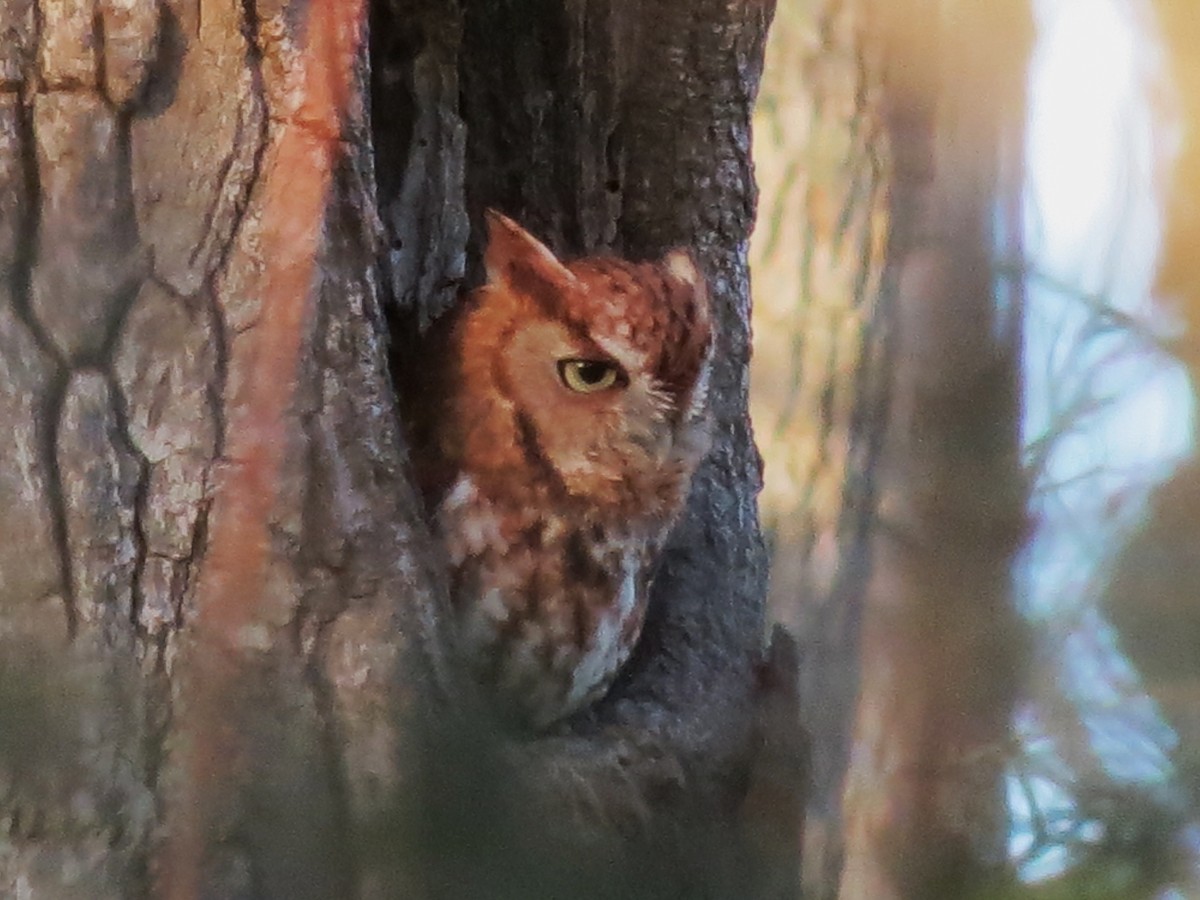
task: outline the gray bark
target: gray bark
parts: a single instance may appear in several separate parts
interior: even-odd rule
[[[395,146],[395,157],[380,153],[381,207],[392,247],[389,258],[396,328],[409,337],[449,303],[459,279],[476,280],[479,242],[468,241],[463,216],[478,226],[488,206],[515,217],[563,256],[612,251],[635,259],[653,259],[675,245],[695,248],[717,297],[720,366],[714,384],[718,445],[697,477],[687,515],[665,553],[641,645],[613,693],[563,735],[529,746],[515,764],[535,774],[534,792],[567,798],[595,840],[610,837],[613,829],[642,836],[615,851],[634,855],[640,868],[657,874],[638,889],[668,891],[706,883],[708,890],[743,893],[749,845],[739,841],[729,811],[737,807],[755,723],[756,665],[762,654],[765,563],[754,503],[760,475],[746,420],[746,366],[749,352],[746,244],[754,209],[748,127],[769,10],[757,4],[648,4],[635,9],[609,3],[479,2],[455,6],[394,3],[395,20],[413,23],[376,63],[375,81],[399,86],[383,100],[389,110],[415,110],[407,145],[393,133],[377,137],[377,146]],[[781,741],[775,770],[794,772],[795,741]],[[461,89],[463,101],[458,118],[448,112],[445,99]],[[514,864],[507,848],[496,848],[505,870]],[[436,236],[429,235],[427,209],[435,210]],[[377,113],[375,131],[396,130]],[[431,158],[439,161],[433,179],[424,177]],[[446,165],[461,152],[461,174]],[[739,846],[735,852],[717,850],[721,841]],[[532,866],[545,866],[545,856],[534,852]],[[599,852],[585,842],[583,855]]]

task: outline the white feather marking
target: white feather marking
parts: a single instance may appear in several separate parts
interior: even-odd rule
[[[645,369],[649,362],[649,354],[644,351],[639,351],[625,340],[615,340],[610,337],[599,334],[590,335],[597,345],[614,359],[631,375]]]
[[[708,398],[711,368],[710,362],[707,357],[701,367],[691,393],[685,415],[685,421],[691,421],[701,417],[704,413],[708,404]]]
[[[700,282],[700,274],[689,252],[685,250],[674,250],[667,254],[663,260],[665,266],[671,274],[684,283],[692,287],[697,286]]]
[[[455,482],[450,492],[446,495],[441,504],[442,512],[457,510],[468,504],[475,497],[476,489],[470,476],[463,475]]]
[[[591,644],[576,667],[567,699],[567,705],[572,708],[582,703],[592,691],[610,679],[622,663],[630,648],[623,646],[621,638],[625,623],[638,607],[637,584],[637,562],[633,554],[628,552],[622,556],[622,578],[614,604],[603,614],[593,635]]]
[[[447,550],[453,565],[459,565],[467,558],[479,555],[491,546],[498,546],[501,540],[500,520],[490,504],[481,498],[471,478],[465,475],[460,477],[440,505],[437,513],[442,532],[446,537]]]

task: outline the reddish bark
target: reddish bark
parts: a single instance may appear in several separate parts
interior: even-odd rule
[[[254,648],[269,555],[269,525],[280,486],[279,474],[288,440],[288,413],[296,393],[299,362],[307,320],[312,311],[312,285],[333,168],[339,148],[340,122],[349,94],[363,18],[362,0],[313,0],[304,27],[305,39],[285,93],[295,103],[267,150],[262,238],[264,265],[256,291],[262,299],[261,319],[253,333],[253,365],[230,417],[228,464],[214,500],[211,542],[197,592],[191,644],[183,675],[187,690],[182,699],[190,712],[181,725],[184,782],[174,800],[170,840],[164,864],[165,896],[175,900],[192,900],[201,896],[203,856],[213,830],[214,794],[237,782],[231,771],[240,756],[226,705],[244,671],[239,658],[243,649]]]

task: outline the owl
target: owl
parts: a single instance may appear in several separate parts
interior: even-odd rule
[[[688,251],[675,250],[654,264],[594,256],[566,264],[515,222],[491,210],[487,213],[486,283],[463,298],[430,342],[415,438],[418,482],[448,555],[457,644],[473,673],[490,691],[504,717],[541,731],[597,700],[607,691],[638,640],[646,612],[649,585],[662,544],[685,503],[691,477],[708,446],[707,390],[712,343],[707,287]]]

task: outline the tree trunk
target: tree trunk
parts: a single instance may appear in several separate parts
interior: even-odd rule
[[[1111,576],[1099,603],[1119,637],[1121,649],[1137,669],[1139,683],[1153,698],[1177,739],[1171,758],[1175,785],[1165,804],[1159,800],[1150,805],[1146,833],[1162,842],[1162,860],[1153,858],[1140,843],[1140,861],[1151,877],[1169,876],[1182,896],[1200,893],[1200,874],[1193,847],[1178,835],[1182,826],[1193,826],[1200,809],[1200,656],[1195,652],[1200,635],[1200,606],[1196,598],[1197,548],[1200,540],[1200,466],[1194,446],[1191,459],[1184,462],[1149,496],[1143,520],[1127,538],[1112,563]],[[1178,106],[1181,127],[1180,142],[1171,161],[1171,185],[1162,198],[1166,219],[1155,289],[1168,307],[1181,314],[1187,327],[1171,347],[1189,373],[1194,392],[1200,370],[1200,293],[1195,251],[1200,234],[1200,210],[1195,199],[1200,188],[1200,63],[1194,51],[1200,28],[1193,7],[1178,0],[1155,0],[1154,7]],[[1150,863],[1162,861],[1164,871],[1155,871]],[[1118,813],[1126,822],[1127,804]]]
[[[666,550],[640,646],[609,697],[573,725],[572,733],[532,746],[532,771],[550,776],[538,789],[569,796],[587,784],[583,818],[603,826],[645,833],[635,866],[660,876],[657,891],[707,883],[709,890],[743,891],[744,866],[716,848],[731,837],[728,810],[736,806],[754,714],[755,663],[761,656],[766,565],[754,506],[760,475],[746,416],[749,343],[746,244],[754,213],[748,127],[771,6],[758,3],[652,4],[514,2],[462,4],[460,14],[440,4],[394,4],[394,21],[423,23],[404,43],[420,49],[409,71],[400,45],[395,59],[377,59],[375,78],[400,86],[383,100],[393,109],[416,108],[430,141],[395,142],[395,155],[380,154],[381,209],[395,242],[390,257],[397,329],[410,335],[447,305],[444,284],[478,279],[478,241],[469,241],[464,255],[412,263],[413,246],[438,253],[439,242],[421,237],[424,208],[442,209],[445,226],[464,239],[462,208],[479,235],[483,209],[492,207],[519,220],[560,255],[611,252],[633,259],[654,259],[676,245],[694,247],[715,294],[719,324],[714,391],[717,445],[695,479],[687,513]],[[435,146],[463,155],[462,175],[450,173],[431,186],[423,175]],[[461,123],[438,118],[438,97],[462,91]],[[432,290],[408,292],[401,273],[415,265]],[[511,848],[496,847],[498,869],[512,868]],[[645,827],[647,813],[672,824]],[[545,869],[545,859],[534,852],[531,868]],[[456,180],[465,181],[465,205],[461,207]],[[377,115],[376,133],[390,126]],[[694,826],[707,817],[715,828]]]
[[[1025,494],[1019,459],[1020,286],[997,275],[997,257],[1010,264],[1020,259],[1020,148],[1024,59],[1029,28],[1024,9],[949,9],[916,1],[878,10],[889,47],[885,105],[894,169],[885,291],[893,293],[896,338],[889,420],[880,478],[881,501],[864,622],[860,695],[845,800],[845,866],[839,897],[884,899],[967,896],[983,870],[1004,864],[1007,833],[1003,775],[1021,659],[1020,625],[1009,590],[1011,558],[1022,532]]]
[[[604,897],[699,891],[736,897],[763,870],[738,821],[755,736],[756,702],[788,679],[760,678],[765,564],[754,504],[760,474],[747,423],[748,298],[746,240],[755,213],[748,126],[771,4],[729,3],[375,2],[366,16],[357,3],[209,0],[5,0],[0,17],[0,417],[14,437],[0,444],[0,634],[13,649],[0,673],[0,717],[28,726],[1,741],[0,893],[40,897],[219,897],[528,896],[537,884],[589,884]],[[639,260],[679,245],[695,248],[718,304],[719,344],[712,392],[718,435],[659,571],[644,639],[612,694],[556,738],[475,742],[469,728],[429,728],[458,707],[457,674],[445,660],[441,560],[410,485],[387,357],[389,321],[397,353],[455,299],[478,254],[469,232],[489,205],[519,219],[564,254],[605,249]],[[439,792],[490,777],[520,788],[482,815],[494,838],[516,822],[561,837],[581,871],[545,873],[546,852],[512,838],[480,851],[435,845],[419,826],[454,801]],[[767,740],[788,762],[790,742]]]

